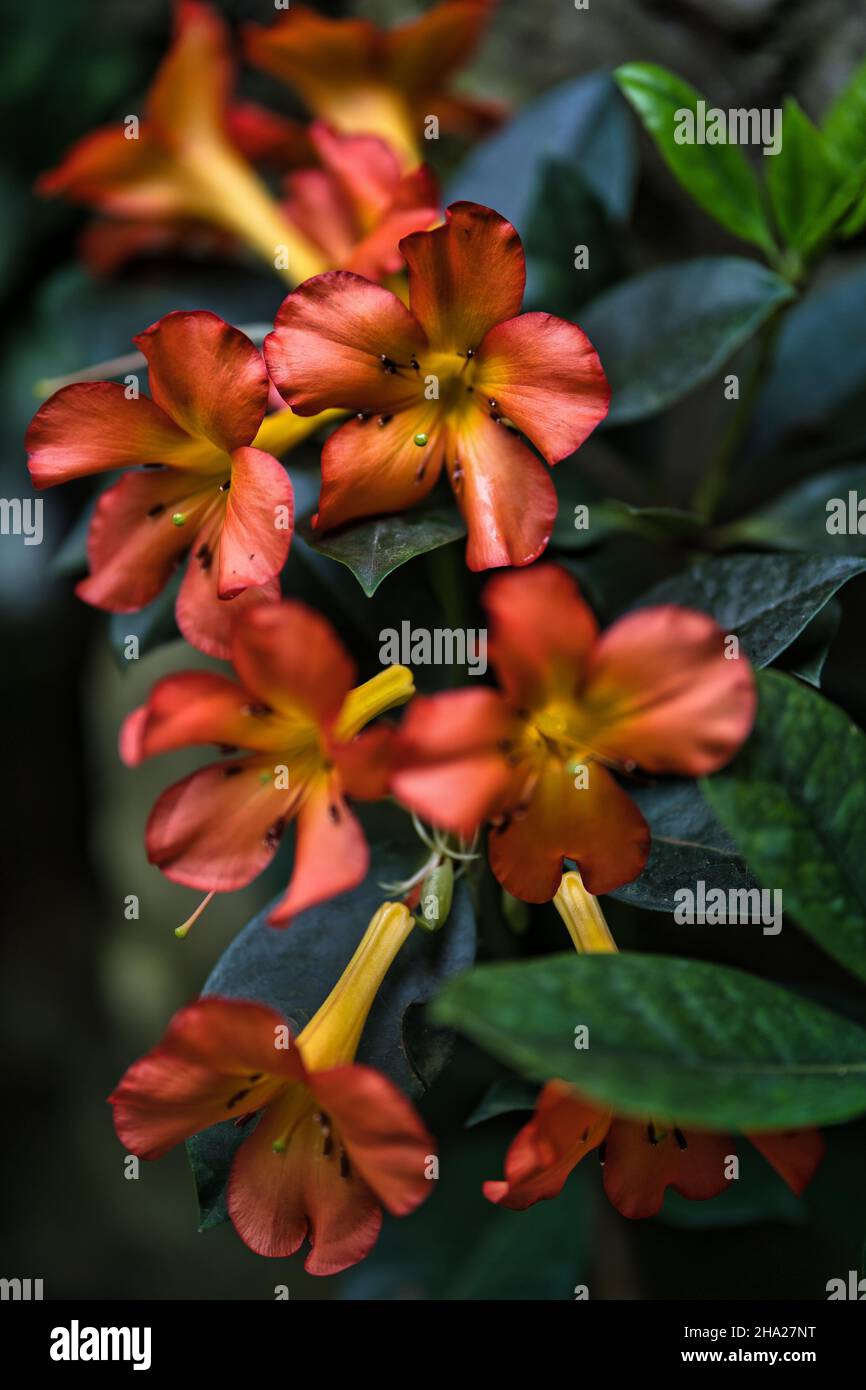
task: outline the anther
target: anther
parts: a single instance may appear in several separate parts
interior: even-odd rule
[[[282,837],[284,830],[284,823],[282,819],[279,819],[266,830],[264,837],[264,844],[268,849],[272,849],[276,848]]]
[[[159,515],[165,511],[165,504],[161,503],[157,503],[148,510],[147,515],[149,517],[154,517]]]
[[[649,1142],[652,1146],[656,1146],[658,1144],[659,1140],[653,1124],[649,1123],[647,1126],[647,1137]]]
[[[684,1151],[688,1148],[686,1139],[682,1131],[678,1128],[674,1128],[674,1137],[680,1149]]]
[[[229,491],[231,487],[231,480],[226,480],[219,485],[219,492],[225,493]]]
[[[340,1154],[340,1177],[347,1179],[350,1175],[350,1166],[348,1156],[345,1149],[341,1147]]]
[[[598,1156],[600,1165],[604,1167],[606,1160],[606,1155],[607,1141],[605,1140],[600,1145],[598,1149]]]
[[[228,1100],[226,1108],[230,1110],[250,1093],[250,1088],[247,1087],[237,1092]]]
[[[222,769],[224,778],[230,778],[239,775],[243,770],[240,764],[234,764],[225,767]]]
[[[377,425],[381,428],[385,426],[393,419],[393,415],[382,415],[377,418]]]
[[[380,360],[386,373],[391,374],[396,373],[397,367],[395,362],[385,354],[380,354]]]

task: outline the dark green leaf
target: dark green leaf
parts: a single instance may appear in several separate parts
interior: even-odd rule
[[[795,297],[790,284],[755,261],[734,257],[700,259],[655,269],[622,283],[592,302],[581,314],[581,325],[598,351],[612,388],[612,401],[607,423],[620,424],[655,415],[716,374],[730,357],[783,304]]]
[[[622,254],[618,229],[599,200],[573,166],[561,160],[551,160],[543,165],[540,173],[539,194],[528,220],[523,240],[527,259],[526,308],[558,312],[559,316],[572,317],[580,307],[607,289],[621,274]]]
[[[677,143],[676,134],[682,127],[676,116],[681,110],[696,113],[699,93],[681,78],[657,65],[645,63],[630,63],[618,68],[614,75],[621,89],[654,139],[663,157],[676,178],[708,213],[735,235],[759,246],[770,255],[775,251],[774,240],[765,214],[759,182],[740,147],[735,144]]]
[[[386,576],[415,557],[465,537],[465,526],[456,508],[443,505],[410,511],[394,516],[365,520],[320,537],[311,527],[308,518],[299,524],[300,535],[316,552],[338,561],[352,571],[367,596],[372,596]]]
[[[866,555],[866,465],[856,465],[807,478],[751,515],[723,529],[720,535],[727,542],[753,542],[790,550],[819,551],[841,555]],[[861,512],[859,505],[862,498],[864,504]]]
[[[588,1249],[589,1209],[595,1172],[577,1170],[554,1202],[542,1202],[523,1212],[513,1212],[490,1204],[481,1193],[483,1181],[501,1175],[507,1141],[502,1134],[472,1131],[449,1143],[434,1196],[407,1220],[386,1219],[381,1236],[370,1257],[338,1279],[341,1299],[376,1301],[574,1300],[576,1283],[585,1280]]]
[[[838,275],[791,307],[782,324],[771,373],[757,403],[754,421],[741,461],[742,472],[765,486],[768,470],[764,461],[773,456],[773,471],[785,485],[791,483],[793,458],[799,454],[808,459],[826,456],[828,463],[847,463],[866,442],[866,334],[862,331],[866,310],[866,268],[861,266]],[[763,461],[760,470],[754,467],[757,460]]]
[[[400,846],[383,846],[375,853],[372,872],[358,889],[300,914],[286,930],[267,925],[267,908],[245,927],[219,960],[202,993],[255,1000],[280,1010],[299,1032],[330,992],[379,904],[389,897],[379,883],[407,876],[416,866],[419,843],[401,840]],[[429,1086],[447,1057],[447,1037],[428,1024],[420,1007],[450,975],[468,966],[474,958],[475,926],[471,901],[463,880],[458,883],[448,924],[438,932],[414,931],[390,970],[374,1004],[362,1040],[357,1059],[384,1072],[405,1089],[417,1093]],[[198,1188],[203,1230],[225,1219],[224,1188],[232,1157],[246,1134],[229,1121],[196,1135],[187,1145]]]
[[[538,1086],[520,1077],[508,1076],[493,1082],[466,1122],[467,1127],[471,1127],[502,1114],[522,1110],[530,1110],[534,1109],[538,1094]]]
[[[866,979],[866,863],[862,840],[866,811],[866,738],[845,714],[806,686],[774,671],[759,676],[760,703],[755,732],[730,767],[702,783],[704,793],[765,886],[782,890],[784,907],[811,938],[861,979]]]
[[[755,666],[762,667],[777,659],[844,583],[866,569],[866,562],[855,557],[832,556],[743,554],[709,559],[661,583],[642,596],[638,608],[673,602],[711,614],[726,632],[739,636],[741,650]]]
[[[528,104],[504,129],[477,146],[467,158],[448,187],[444,203],[466,199],[488,205],[509,219],[521,233],[528,226],[531,210],[539,199],[542,167],[552,158],[572,164],[612,218],[625,221],[631,208],[636,168],[632,130],[609,73],[599,71],[566,83]]]
[[[741,971],[704,962],[650,955],[576,955],[571,953],[522,962],[480,966],[448,984],[434,1003],[434,1017],[461,1032],[515,1070],[536,1082],[558,1077],[571,1082],[591,1098],[608,1103],[619,1112],[718,1129],[789,1128],[840,1121],[866,1111],[866,1030],[800,997]],[[575,1028],[588,1026],[589,1047],[575,1048]]]
[[[647,866],[637,879],[610,895],[641,908],[673,913],[676,904],[675,895],[678,890],[701,881],[725,891],[755,888],[758,884],[732,838],[719,822],[693,781],[671,779],[647,788],[629,788],[629,794],[642,811],[652,831],[652,846]]]

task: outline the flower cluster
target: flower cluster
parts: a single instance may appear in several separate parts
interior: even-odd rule
[[[436,1145],[412,1105],[387,1076],[355,1060],[377,991],[418,923],[426,874],[482,855],[506,892],[526,903],[557,902],[580,950],[613,947],[594,897],[634,881],[648,861],[651,832],[628,788],[635,775],[699,777],[725,766],[750,734],[757,698],[748,660],[728,658],[723,630],[706,614],[671,605],[634,609],[602,632],[575,579],[559,565],[542,561],[558,510],[550,469],[575,454],[607,414],[611,392],[597,351],[578,325],[544,312],[522,313],[526,265],[518,231],[493,209],[464,200],[439,213],[437,183],[419,159],[428,112],[463,134],[490,128],[500,110],[452,92],[449,78],[480,41],[493,0],[443,0],[420,19],[385,34],[362,19],[330,20],[295,5],[271,27],[247,26],[242,39],[248,61],[292,86],[314,117],[308,127],[232,99],[235,75],[228,27],[200,0],[181,0],[173,43],[154,81],[139,130],[105,129],[84,138],[40,185],[97,210],[84,244],[90,265],[107,272],[143,252],[198,245],[225,255],[250,246],[292,285],[267,336],[252,337],[206,310],[170,313],[136,337],[149,383],[71,380],[39,407],[26,442],[35,487],[121,472],[96,497],[79,597],[101,610],[129,614],[151,603],[181,566],[176,623],[189,645],[231,664],[233,675],[198,669],[167,675],[123,722],[119,749],[126,765],[193,745],[213,745],[219,756],[161,793],[144,830],[148,859],[170,880],[207,893],[231,893],[262,875],[295,825],[290,883],[268,917],[274,928],[361,885],[371,863],[358,803],[390,799],[419,819],[433,857],[376,914],[329,996],[296,1039],[283,1015],[255,1000],[204,996],[175,1015],[161,1043],[129,1069],[111,1098],[120,1142],[146,1159],[222,1121],[249,1128],[228,1175],[228,1213],[243,1241],[262,1255],[289,1256],[309,1239],[308,1270],[330,1275],[365,1257],[387,1212],[408,1216],[433,1190]],[[308,536],[417,508],[446,477],[466,530],[469,570],[503,569],[483,587],[496,684],[416,697],[410,670],[391,665],[359,682],[354,660],[328,621],[282,588],[296,518],[285,455],[322,431],[321,488]],[[489,1200],[519,1209],[555,1193],[590,1149],[603,1154],[605,1191],[627,1217],[656,1213],[667,1185],[695,1199],[722,1192],[731,1141],[657,1117],[618,1116],[552,1076],[507,1157],[505,1180],[484,1185]],[[748,1136],[797,1192],[820,1160],[821,1137],[811,1132]],[[272,192],[256,166],[280,179]]]

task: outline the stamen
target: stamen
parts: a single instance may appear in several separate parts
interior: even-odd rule
[[[417,359],[414,354],[410,359],[410,366],[416,371],[420,370],[420,365]]]
[[[238,764],[228,766],[222,769],[224,778],[230,778],[239,775],[244,769]]]
[[[377,418],[377,425],[381,428],[387,425],[393,419],[393,415],[382,415]]]
[[[350,1166],[348,1156],[345,1149],[341,1147],[340,1152],[340,1177],[347,1179],[350,1175]]]
[[[165,503],[157,503],[148,510],[147,515],[149,517],[156,517],[165,511]]]
[[[370,418],[371,412],[358,411],[355,416],[356,420],[363,423]]]
[[[380,360],[384,369],[387,374],[395,374],[397,370],[397,365],[392,359],[385,354],[380,354]]]
[[[214,896],[216,890],[212,890],[206,896],[186,921],[176,928],[174,934],[180,939],[185,938],[191,928],[201,915]]]
[[[652,1146],[656,1146],[659,1142],[659,1138],[656,1133],[653,1123],[650,1122],[647,1126],[647,1137],[649,1142]]]
[[[606,1159],[606,1155],[607,1141],[605,1140],[599,1145],[598,1152],[599,1162],[601,1166],[604,1166]]]
[[[207,544],[203,543],[196,553],[196,557],[199,561],[202,570],[206,573],[209,571],[212,565],[213,557],[211,550]]]
[[[221,493],[225,493],[229,491],[231,487],[231,479],[225,481],[219,485],[219,490]]]
[[[685,1137],[682,1131],[678,1128],[674,1128],[674,1137],[680,1149],[684,1152],[688,1147],[688,1145]]]
[[[335,802],[329,804],[328,811],[331,822],[338,825],[341,821],[342,817],[339,805]]]
[[[238,1103],[250,1094],[250,1088],[248,1087],[237,1092],[228,1100],[226,1108],[230,1110]]]

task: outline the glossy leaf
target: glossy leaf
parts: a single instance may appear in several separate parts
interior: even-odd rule
[[[685,128],[677,116],[677,112],[690,111],[697,121],[695,134],[699,136],[698,104],[701,95],[681,78],[659,66],[647,63],[631,63],[617,68],[614,75],[621,89],[639,116],[674,175],[703,209],[735,235],[757,245],[771,255],[774,250],[774,240],[766,217],[759,181],[738,144],[679,143],[676,136]]]
[[[655,1117],[717,1129],[789,1128],[838,1121],[866,1112],[866,1030],[795,994],[740,971],[700,961],[653,955],[576,955],[570,952],[518,963],[483,965],[450,982],[434,1002],[434,1017],[464,1034],[517,1072],[537,1082],[558,1076],[620,1113]],[[589,1047],[575,1049],[575,1026],[588,1026]]]
[[[320,554],[338,561],[352,571],[367,596],[372,596],[386,577],[395,570],[414,558],[465,537],[465,525],[455,507],[442,505],[410,511],[397,515],[361,521],[322,536],[313,530],[308,519],[299,524],[299,532],[305,542]]]
[[[866,562],[855,557],[788,554],[742,554],[709,559],[658,584],[641,598],[638,608],[671,602],[710,613],[727,633],[738,635],[741,651],[757,668],[770,664],[786,649],[845,582],[866,570]]]
[[[785,910],[816,943],[860,978],[866,980],[866,863],[861,842],[866,818],[866,738],[844,712],[799,682],[776,672],[761,673],[759,713],[754,733],[730,767],[702,783],[704,793],[765,886],[781,890]]]
[[[755,261],[734,257],[712,257],[658,268],[627,280],[592,302],[581,314],[580,323],[598,351],[613,390],[608,424],[623,424],[657,414],[715,375],[737,349],[747,342],[781,305],[795,297],[790,284]]]

